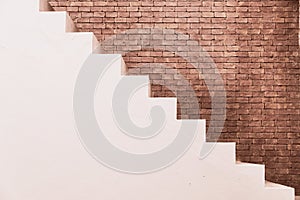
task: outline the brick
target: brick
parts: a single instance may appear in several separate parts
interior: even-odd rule
[[[78,12],[79,10],[79,8],[77,7],[67,7],[67,9],[66,10],[70,12]]]
[[[214,12],[214,16],[217,17],[225,18],[227,16],[225,12]]]
[[[89,7],[79,7],[79,12],[83,12],[82,11],[86,12],[90,12],[91,10],[91,8]]]

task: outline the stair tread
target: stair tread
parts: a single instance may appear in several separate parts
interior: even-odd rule
[[[288,189],[292,189],[292,188],[287,186],[276,183],[271,182],[269,181],[265,181],[265,187],[270,188],[277,188]]]
[[[262,164],[249,163],[238,161],[236,161],[236,165],[241,166],[251,166],[264,167],[264,165]]]

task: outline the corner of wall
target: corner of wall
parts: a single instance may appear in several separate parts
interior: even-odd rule
[[[39,10],[42,11],[53,11],[53,9],[50,5],[48,1],[49,0],[39,0],[40,5],[39,6]]]

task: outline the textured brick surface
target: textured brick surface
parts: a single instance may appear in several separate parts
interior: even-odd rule
[[[242,161],[266,164],[266,179],[294,187],[300,195],[300,91],[299,42],[299,0],[285,0],[281,1],[259,0],[207,0],[137,1],[132,0],[126,1],[101,1],[51,0],[50,3],[56,11],[63,10],[68,11],[75,22],[80,31],[93,31],[100,41],[114,34],[133,28],[152,28],[157,27],[174,29],[181,33],[186,34],[188,38],[198,41],[214,60],[224,80],[227,93],[227,117],[221,141],[237,141],[237,159]],[[197,118],[194,114],[194,106],[189,103],[189,93],[180,87],[181,84],[174,71],[178,70],[192,85],[198,97],[201,117],[210,120],[211,102],[208,90],[203,80],[198,76],[197,72],[190,64],[178,57],[173,53],[150,49],[124,54],[126,63],[129,67],[129,73],[136,74],[149,74],[153,85],[152,90],[152,96],[175,96],[167,87],[171,85],[176,86],[178,90],[177,97],[182,98],[178,118]],[[164,63],[168,68],[159,66],[149,67],[148,63]],[[145,63],[142,68],[139,63]]]

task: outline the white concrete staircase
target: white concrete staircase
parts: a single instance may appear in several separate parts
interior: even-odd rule
[[[39,12],[40,3],[36,0],[22,0],[10,1],[0,1],[0,20],[2,27],[0,34],[0,89],[1,93],[0,116],[0,194],[0,200],[80,200],[84,199],[93,200],[99,199],[110,200],[128,199],[135,200],[170,200],[197,200],[201,199],[222,200],[295,200],[294,189],[281,185],[265,182],[265,174],[263,165],[240,163],[235,161],[235,143],[217,143],[214,150],[204,161],[198,158],[201,147],[210,144],[205,142],[205,120],[189,120],[198,124],[196,137],[191,146],[182,157],[170,166],[155,172],[136,175],[118,172],[100,164],[87,153],[80,141],[75,126],[73,106],[74,88],[81,68],[90,54],[98,62],[99,68],[108,68],[104,78],[100,81],[95,100],[96,116],[103,129],[107,138],[120,148],[129,151],[140,151],[147,154],[158,148],[163,148],[169,141],[174,139],[177,130],[184,120],[176,120],[176,100],[171,98],[151,98],[147,96],[149,89],[147,77],[137,77],[121,75],[122,67],[125,68],[121,55],[109,55],[93,54],[93,50],[97,45],[97,41],[92,33],[72,33],[76,29],[73,23],[65,12]],[[161,105],[166,112],[166,123],[161,135],[142,143],[138,142],[133,138],[125,136],[114,125],[110,115],[112,90],[122,78],[135,83],[137,78],[144,86],[134,96],[135,105],[129,105],[133,116],[133,121],[146,125],[145,115],[154,105]],[[50,8],[46,4],[41,3],[43,10]]]

